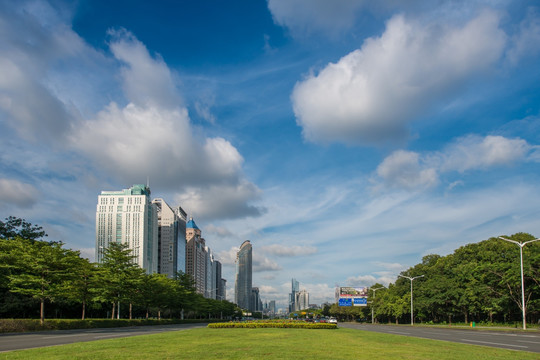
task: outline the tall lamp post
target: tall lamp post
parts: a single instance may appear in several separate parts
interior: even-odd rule
[[[526,319],[525,296],[524,283],[523,264],[523,248],[526,244],[531,243],[536,241],[540,241],[540,238],[528,241],[522,243],[517,241],[508,239],[501,237],[499,237],[499,239],[516,244],[520,247],[520,262],[521,278],[521,282],[522,304],[522,316],[523,330],[526,330]]]
[[[376,291],[381,289],[385,288],[383,285],[382,287],[376,288],[371,288],[371,289],[373,292],[373,297],[375,300],[375,297]],[[374,310],[373,303],[371,308],[372,312],[372,324],[374,324]]]
[[[410,280],[411,284],[410,288],[411,290],[411,326],[415,325],[414,324],[413,303],[413,280],[417,279],[418,278],[424,277],[424,275],[416,276],[418,277],[410,277],[401,275],[397,275],[400,277],[405,278]]]

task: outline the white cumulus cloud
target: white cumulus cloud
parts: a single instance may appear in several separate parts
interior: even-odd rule
[[[379,37],[367,39],[361,48],[343,57],[336,63],[330,63],[318,73],[309,75],[306,79],[297,83],[291,96],[294,112],[307,140],[320,143],[341,142],[353,144],[371,144],[406,137],[408,123],[427,111],[433,103],[448,100],[474,76],[487,70],[500,59],[507,41],[507,36],[499,27],[499,16],[493,12],[485,11],[461,27],[456,27],[432,24],[428,25],[408,19],[401,15],[395,16],[388,21],[385,32]]]
[[[461,173],[470,170],[484,170],[499,166],[508,166],[521,161],[535,161],[535,146],[531,146],[527,141],[518,138],[512,139],[501,136],[490,135],[483,137],[475,135],[469,135],[457,139],[440,152],[435,152],[422,154],[410,151],[398,150],[386,157],[377,168],[376,173],[386,186],[410,190],[433,187],[438,183],[441,174],[454,171]],[[457,181],[450,185],[450,189],[463,182]]]
[[[206,219],[258,216],[262,210],[249,204],[258,198],[260,191],[256,186],[245,179],[242,169],[244,159],[230,142],[220,137],[204,138],[195,135],[187,109],[181,105],[182,100],[176,89],[173,75],[160,56],[152,56],[143,44],[126,30],[112,32],[110,47],[116,59],[123,64],[121,70],[123,90],[129,102],[123,108],[113,101],[92,119],[84,122],[72,131],[71,144],[112,177],[126,184],[139,183],[150,176],[151,184],[160,188],[176,191],[176,198],[189,212]]]
[[[525,159],[527,153],[531,150],[531,146],[524,139],[511,139],[500,136],[491,136],[482,137],[471,135],[459,139],[448,147],[441,156],[441,171],[456,171],[463,172],[470,169],[484,169],[495,166],[508,165],[516,161],[520,161]]]
[[[395,187],[408,189],[423,188],[427,188],[436,185],[438,181],[438,176],[436,170],[432,168],[424,168],[419,161],[419,154],[414,152],[399,150],[393,153],[383,160],[383,162],[378,166],[376,171],[378,176],[384,180],[386,184]]]

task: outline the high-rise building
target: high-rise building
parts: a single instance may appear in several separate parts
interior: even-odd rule
[[[263,310],[262,301],[260,297],[259,288],[257,287],[252,287],[251,295],[250,304],[249,310],[253,312],[262,312]]]
[[[276,304],[275,300],[271,300],[269,303],[268,307],[268,311],[269,315],[273,317],[274,316],[276,315]]]
[[[206,246],[205,248],[206,254],[206,271],[205,294],[206,298],[216,299],[215,295],[216,295],[217,286],[216,279],[216,272],[215,259],[213,254],[210,248]]]
[[[241,309],[250,309],[250,301],[252,289],[252,246],[249,240],[245,240],[242,244],[237,254],[236,259],[235,300],[235,302]]]
[[[293,278],[292,280],[291,278],[291,292],[289,295],[289,312],[293,312],[298,310],[296,306],[296,294],[298,293],[299,289],[299,282]]]
[[[95,257],[97,262],[102,262],[105,248],[106,250],[112,242],[127,244],[135,257],[134,261],[148,273],[158,272],[158,219],[156,207],[151,201],[149,187],[144,185],[134,185],[130,188],[119,191],[102,191],[98,198],[96,217],[96,240]]]
[[[220,285],[218,299],[221,300],[226,300],[226,279],[221,278],[220,281]]]
[[[206,289],[206,273],[207,257],[205,241],[201,236],[201,231],[194,222],[192,218],[186,223],[186,273],[192,276],[195,282],[195,287],[197,292],[205,297]]]
[[[157,198],[151,202],[156,205],[158,220],[158,273],[165,274],[171,279],[179,270],[185,273],[185,218],[180,217],[185,213],[180,206],[174,210],[161,198]]]
[[[179,206],[174,210],[178,218],[178,235],[177,258],[177,271],[182,271],[180,272],[186,273],[186,231],[187,213]]]
[[[222,288],[222,281],[221,283],[222,277],[222,265],[220,261],[216,260],[215,260],[214,264],[215,270],[215,276],[214,280],[216,286],[213,292],[213,296],[212,298],[219,300],[225,300],[223,296],[222,295],[221,286]]]
[[[309,309],[309,293],[304,289],[303,289],[296,293],[295,310],[295,311],[299,311],[307,309]]]

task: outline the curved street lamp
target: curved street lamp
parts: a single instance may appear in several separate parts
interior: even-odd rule
[[[413,280],[417,279],[418,278],[424,277],[424,275],[422,275],[415,277],[411,277],[400,275],[397,276],[402,277],[410,280],[411,284],[410,288],[411,290],[411,326],[415,325],[414,324],[413,305]]]
[[[520,259],[521,281],[522,303],[522,314],[523,330],[526,330],[526,319],[525,296],[524,283],[523,264],[523,248],[526,244],[531,243],[536,241],[540,241],[540,238],[528,241],[522,243],[514,240],[507,239],[503,237],[498,237],[499,239],[516,244],[520,247]]]

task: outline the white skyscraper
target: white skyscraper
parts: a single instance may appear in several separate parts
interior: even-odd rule
[[[309,309],[309,293],[304,289],[303,289],[296,293],[296,297],[295,306],[296,306],[295,311],[306,310],[304,309]]]
[[[134,185],[130,188],[119,191],[102,191],[98,198],[96,217],[96,244],[95,255],[97,263],[103,260],[103,251],[113,242],[127,244],[135,257],[134,261],[148,273],[158,272],[158,221],[156,205],[152,204],[150,196],[150,187],[143,185]]]

